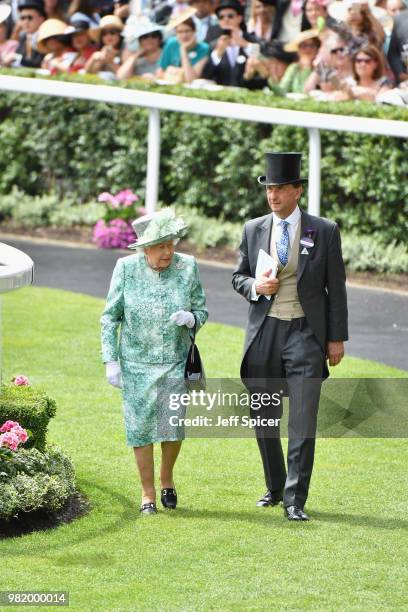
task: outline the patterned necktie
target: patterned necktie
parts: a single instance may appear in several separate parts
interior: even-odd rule
[[[288,227],[289,223],[283,219],[279,224],[282,228],[280,239],[276,246],[277,248],[277,253],[280,261],[283,266],[287,265],[288,259],[289,239]]]

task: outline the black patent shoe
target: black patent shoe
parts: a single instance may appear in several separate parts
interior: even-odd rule
[[[309,516],[300,508],[296,506],[289,506],[284,508],[284,513],[288,520],[295,521],[307,521],[309,520]]]
[[[157,512],[157,508],[155,503],[153,502],[149,502],[142,504],[140,508],[140,513],[144,515],[156,514]]]
[[[273,494],[269,489],[262,498],[257,501],[256,506],[259,507],[277,506],[283,499],[282,496],[278,496]]]
[[[165,488],[161,490],[161,502],[164,507],[167,508],[171,509],[175,509],[177,505],[177,494],[175,489],[171,488]]]

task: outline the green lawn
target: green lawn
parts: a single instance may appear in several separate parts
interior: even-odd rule
[[[303,610],[408,610],[407,528],[407,442],[402,439],[319,439],[314,474],[307,508],[313,520],[305,524],[292,524],[283,518],[282,508],[255,509],[254,503],[265,488],[255,440],[194,439],[186,440],[175,472],[180,506],[173,514],[160,511],[158,516],[138,518],[139,489],[132,451],[125,443],[120,392],[107,385],[99,355],[99,318],[104,301],[57,290],[30,288],[3,297],[3,382],[16,373],[25,373],[34,384],[42,385],[58,402],[57,416],[50,424],[49,441],[59,443],[75,462],[79,487],[87,494],[94,508],[89,515],[57,529],[0,542],[0,590],[69,590],[71,609],[86,610]],[[242,330],[210,323],[198,334],[208,376],[237,376],[243,338]],[[332,373],[338,376],[407,376],[402,372],[363,360],[348,358]]]

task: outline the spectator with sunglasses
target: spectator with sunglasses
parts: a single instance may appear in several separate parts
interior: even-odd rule
[[[19,9],[19,21],[21,32],[15,52],[8,54],[3,61],[3,65],[16,67],[20,66],[36,68],[40,68],[44,55],[37,48],[38,29],[45,20],[46,16],[44,5],[42,0],[20,0],[18,7]]]
[[[126,34],[127,46],[131,53],[119,68],[117,74],[117,79],[127,79],[136,76],[147,78],[152,78],[158,69],[161,55],[162,35],[163,27],[150,21],[146,18],[142,18],[126,24]],[[133,49],[136,42],[136,50]]]
[[[327,63],[321,62],[317,64],[305,84],[304,89],[305,93],[310,93],[319,99],[332,100],[339,100],[343,99],[343,90],[347,85],[351,86],[353,82],[353,77],[351,55],[347,46],[347,42],[339,35],[332,33],[326,42],[329,54],[329,59]],[[321,92],[326,95],[320,95]],[[319,95],[315,94],[319,91]]]
[[[375,101],[378,95],[393,88],[393,84],[384,74],[384,63],[382,55],[375,45],[367,45],[356,52],[353,58],[352,65],[354,80],[353,84],[346,89],[346,99]]]
[[[86,73],[108,73],[116,75],[121,64],[122,44],[122,36],[123,24],[120,18],[115,15],[105,15],[100,22],[100,27],[92,32],[93,37],[100,41],[101,49],[92,54],[85,66]]]
[[[249,56],[249,44],[258,42],[256,36],[247,33],[243,17],[243,6],[236,0],[222,0],[216,11],[220,25],[209,29],[207,37],[213,50],[203,70],[203,78],[214,80],[217,84],[231,86],[244,86],[245,65]]]

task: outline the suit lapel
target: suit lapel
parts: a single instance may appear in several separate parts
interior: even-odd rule
[[[271,235],[273,223],[273,217],[270,213],[263,222],[258,227],[258,251],[256,254],[256,259],[258,256],[259,250],[262,249],[269,254],[270,252],[270,245]]]
[[[311,252],[310,248],[305,250],[309,253],[307,254],[305,253],[301,254],[304,248],[300,243],[299,248],[299,252],[297,272],[297,283],[299,283],[305,269],[305,267]],[[305,212],[301,209],[301,223],[300,240],[305,234],[305,228],[311,228],[316,229],[313,219],[309,214]]]

